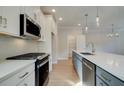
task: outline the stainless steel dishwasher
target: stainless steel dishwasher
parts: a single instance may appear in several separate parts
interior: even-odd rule
[[[93,64],[89,61],[85,59],[83,59],[83,84],[87,86],[94,86],[95,84],[95,65]]]

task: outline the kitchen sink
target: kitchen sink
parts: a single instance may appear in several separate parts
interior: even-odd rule
[[[81,54],[86,55],[95,55],[93,53],[85,52],[81,52]]]

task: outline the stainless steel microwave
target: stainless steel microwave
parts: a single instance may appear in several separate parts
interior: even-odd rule
[[[38,24],[33,20],[26,14],[20,14],[20,36],[27,38],[35,39],[39,39],[41,37],[40,30],[41,32],[41,28],[39,24]]]

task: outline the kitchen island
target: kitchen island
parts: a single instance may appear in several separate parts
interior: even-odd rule
[[[95,52],[95,54],[91,55],[84,55],[80,53],[82,52],[73,50],[73,56],[74,58],[74,54],[79,56],[82,57],[82,63],[83,63],[83,58],[84,59],[87,60],[96,66],[94,70],[95,71],[94,75],[95,77],[94,82],[95,80],[95,84],[93,85],[97,85],[97,78],[96,76],[98,76],[99,78],[100,74],[103,78],[103,79],[102,79],[104,83],[104,78],[105,79],[105,84],[106,83],[106,81],[109,81],[110,85],[112,85],[116,84],[115,85],[117,84],[117,85],[121,84],[119,85],[124,85],[124,64],[123,60],[124,62],[124,57],[123,55],[119,55],[110,53],[100,52]],[[81,71],[82,77],[82,82],[83,80],[83,69],[82,70],[82,73]],[[116,83],[116,79],[119,80],[120,83],[118,84],[118,81]],[[108,80],[111,79],[111,75],[113,76],[112,79],[112,80]],[[108,82],[107,83],[106,85],[109,85]],[[114,84],[113,84],[113,80],[114,80]],[[76,66],[78,64],[77,62]],[[82,67],[83,68],[83,64],[82,65]],[[101,84],[103,85],[105,85],[103,84]],[[113,78],[114,76],[114,79]],[[112,84],[111,83],[112,81]]]

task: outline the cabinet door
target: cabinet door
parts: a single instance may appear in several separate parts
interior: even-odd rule
[[[46,22],[45,17],[41,11],[39,13],[39,17],[40,23],[39,23],[41,27],[41,39],[38,40],[40,41],[45,41],[45,36],[46,26]]]
[[[112,86],[124,86],[124,82],[120,80],[111,74],[102,69],[98,67],[96,67],[96,75],[98,76],[105,82],[109,85]]]
[[[13,75],[9,77],[7,77],[9,78],[5,80],[1,82],[0,81],[0,86],[14,86],[18,84],[30,75],[34,70],[34,64],[31,65],[26,67],[17,72]]]
[[[82,62],[81,61],[77,59],[76,62],[76,67],[78,75],[81,81],[82,81],[82,74],[83,76],[82,67]]]
[[[35,72],[34,71],[26,78],[19,84],[17,85],[20,86],[35,86]]]
[[[17,35],[18,37],[19,33],[19,21],[20,7],[18,6],[5,6],[3,7],[2,8],[2,18],[3,16],[2,25],[2,31],[6,33],[9,33],[11,35]]]
[[[38,6],[26,6],[21,8],[24,8],[22,9],[22,13],[25,13],[35,21],[38,23],[39,23],[39,13],[40,7]]]
[[[39,7],[34,7],[34,18],[36,22],[40,25],[41,19],[40,21],[41,11]]]
[[[107,84],[103,82],[100,78],[96,76],[96,86],[109,86]]]
[[[72,56],[73,58],[73,64],[77,74],[79,77],[82,82],[82,74],[83,76],[82,67],[82,62],[78,57],[78,56],[74,51]]]
[[[23,11],[23,12],[33,19],[34,21],[35,17],[34,8],[33,6],[24,6],[26,7],[22,7],[24,8]]]

